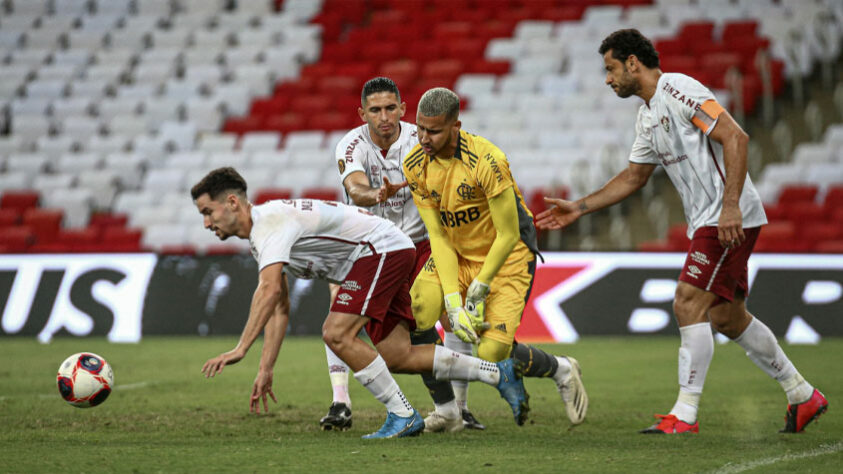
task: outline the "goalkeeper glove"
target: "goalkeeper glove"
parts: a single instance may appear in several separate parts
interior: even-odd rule
[[[462,296],[458,293],[452,293],[444,296],[446,310],[453,333],[460,339],[465,342],[473,344],[477,344],[477,335],[473,327],[471,317],[462,305]]]
[[[489,323],[485,321],[485,300],[490,291],[490,286],[475,279],[474,279],[468,288],[466,295],[466,302],[465,307],[471,319],[472,326],[477,333],[482,332],[490,327]]]

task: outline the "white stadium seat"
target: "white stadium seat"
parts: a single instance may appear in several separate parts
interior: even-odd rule
[[[276,150],[280,145],[282,136],[280,132],[248,132],[242,136],[239,146],[239,149],[245,152],[268,150]]]

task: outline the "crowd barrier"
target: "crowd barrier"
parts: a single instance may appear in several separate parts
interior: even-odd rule
[[[36,337],[44,343],[59,335],[106,336],[111,342],[138,342],[146,335],[238,335],[245,322],[257,278],[257,265],[250,255],[205,256],[161,256],[149,254],[0,255],[0,306],[2,313],[0,336]],[[517,337],[524,342],[576,342],[580,337],[595,335],[677,334],[677,328],[672,313],[672,301],[677,279],[686,254],[638,253],[547,253],[539,267]],[[777,335],[792,343],[815,343],[824,336],[843,337],[843,255],[756,254],[749,261],[750,311],[760,317]],[[320,335],[321,326],[328,309],[329,287],[323,282],[290,278],[291,313],[289,335]]]

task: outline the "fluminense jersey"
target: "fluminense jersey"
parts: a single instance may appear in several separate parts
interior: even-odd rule
[[[636,126],[636,137],[628,160],[636,163],[661,164],[677,189],[682,200],[688,228],[688,237],[692,238],[695,231],[703,226],[717,226],[721,210],[726,178],[722,144],[708,138],[708,134],[715,128],[719,108],[711,91],[690,76],[677,73],[663,73],[658,81],[656,91],[648,104],[640,106]],[[767,223],[760,196],[747,173],[739,203],[745,229],[756,227]]]
[[[251,214],[253,226],[249,237],[252,254],[257,261],[260,270],[273,263],[283,262],[294,276],[307,279],[318,278],[341,284],[355,261],[361,257],[414,247],[410,239],[390,222],[373,215],[366,210],[336,202],[305,199],[290,200],[276,200],[252,207]]]
[[[426,155],[420,145],[416,146],[404,160],[404,173],[417,206],[439,210],[443,228],[459,257],[475,262],[484,262],[497,233],[492,221],[488,200],[504,192],[514,192],[520,221],[511,224],[519,226],[521,238],[506,261],[520,261],[526,252],[538,253],[536,245],[536,232],[531,215],[511,174],[506,156],[500,149],[484,138],[459,130],[459,141],[454,157],[450,159],[432,158]]]
[[[335,152],[341,182],[344,182],[348,175],[356,171],[363,171],[369,179],[370,186],[377,188],[382,185],[385,175],[393,185],[405,181],[402,171],[403,159],[418,142],[416,127],[406,122],[401,121],[399,138],[392,144],[384,157],[379,147],[373,142],[367,123],[352,130],[343,137],[337,145]],[[386,201],[367,208],[371,212],[392,222],[416,243],[428,239],[426,229],[413,202],[411,192],[406,187],[399,190]],[[354,204],[346,191],[344,200],[348,204]]]

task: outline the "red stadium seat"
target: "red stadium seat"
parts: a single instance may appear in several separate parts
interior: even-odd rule
[[[29,209],[22,215],[22,223],[30,228],[35,234],[39,243],[49,243],[54,241],[59,231],[63,217],[63,211],[51,209]]]
[[[304,190],[303,190],[301,198],[306,199],[314,199],[328,201],[338,201],[340,198],[340,194],[338,189],[332,188],[309,188]]]
[[[427,63],[422,66],[421,75],[423,79],[438,79],[445,83],[452,84],[463,71],[464,67],[463,62],[457,59],[441,59],[443,60],[432,61]]]
[[[352,115],[348,112],[324,112],[311,116],[307,121],[307,128],[314,130],[334,131],[335,130],[346,130],[352,127],[352,119],[356,118],[356,114]]]
[[[250,132],[261,130],[263,118],[259,116],[247,116],[245,117],[231,117],[226,120],[223,129],[224,132],[233,133],[240,135]]]
[[[110,227],[103,231],[101,243],[101,250],[111,252],[136,252],[140,251],[140,243],[143,232],[139,229],[130,228]]]
[[[813,249],[817,252],[824,253],[828,253],[843,254],[843,239],[838,240],[824,241],[817,244]]]
[[[273,96],[271,97],[256,99],[251,103],[250,115],[261,117],[273,114],[281,113],[288,108],[290,101],[288,96]]]
[[[261,126],[262,130],[277,131],[287,133],[293,131],[306,130],[306,122],[305,117],[302,113],[287,112],[286,113],[273,115],[266,117]]]
[[[4,209],[0,208],[0,227],[4,227],[13,226],[20,224],[21,216],[20,212],[16,209]]]
[[[330,76],[321,78],[317,80],[316,91],[320,94],[331,96],[349,95],[354,95],[360,92],[362,85],[356,77],[339,75],[337,76]]]
[[[677,224],[671,226],[668,230],[668,241],[672,249],[676,251],[686,251],[690,245],[690,241],[687,237],[687,224]]]
[[[480,39],[468,38],[450,45],[445,49],[451,58],[459,59],[466,58],[483,57],[488,40],[484,39]]]
[[[830,187],[827,192],[823,201],[823,205],[827,212],[830,212],[834,209],[843,209],[843,185],[839,185]]]
[[[800,231],[802,238],[807,241],[817,243],[829,240],[835,240],[843,238],[843,223],[829,222],[813,222],[805,225]]]
[[[15,209],[22,214],[25,210],[37,207],[39,200],[39,194],[34,191],[10,191],[4,193],[0,199],[0,208],[7,209]]]
[[[102,232],[101,227],[90,226],[83,229],[66,229],[60,230],[55,239],[55,244],[63,244],[66,248],[68,252],[92,252],[98,249]]]
[[[461,41],[472,37],[473,25],[467,21],[450,21],[434,25],[432,33],[433,39],[438,41],[453,42]]]
[[[369,18],[369,28],[379,29],[384,26],[395,24],[400,24],[409,23],[412,19],[412,13],[402,10],[381,10],[375,9]]]
[[[324,44],[322,49],[321,60],[323,62],[332,64],[349,62],[353,59],[358,48],[357,44],[347,41],[344,42],[335,42]]]
[[[713,40],[714,22],[702,21],[700,22],[691,22],[683,24],[680,30],[678,37],[680,39],[689,47],[694,43],[703,42],[709,42]]]
[[[327,111],[333,108],[333,103],[330,95],[313,94],[295,97],[290,101],[289,111],[300,113],[306,115]]]
[[[163,245],[160,249],[158,253],[162,255],[184,255],[191,256],[196,255],[197,252],[195,247],[186,243],[185,245]]]
[[[102,230],[108,227],[125,227],[128,222],[128,218],[127,214],[117,213],[97,212],[92,214],[89,220],[89,227],[96,227]]]
[[[646,241],[638,244],[637,249],[643,252],[670,252],[675,250],[668,241],[664,240],[655,240],[653,241]]]
[[[687,55],[691,52],[685,45],[683,41],[677,38],[678,39],[668,39],[658,40],[653,43],[660,56],[682,56]]]
[[[510,69],[510,63],[507,61],[490,61],[483,59],[479,59],[471,64],[466,72],[478,74],[489,74],[502,75],[508,73]]]
[[[441,58],[443,52],[443,45],[437,42],[428,40],[416,40],[408,43],[404,49],[403,57],[423,63]]]
[[[349,76],[357,78],[361,87],[364,82],[370,79],[374,76],[376,70],[376,66],[373,62],[360,60],[356,60],[356,61],[349,63],[337,65],[334,72],[337,75]],[[379,58],[380,61],[383,58]]]
[[[778,204],[787,204],[795,202],[813,202],[815,199],[818,192],[818,187],[813,185],[789,185],[784,187],[779,195],[778,200]]]
[[[805,225],[809,223],[822,222],[827,216],[822,206],[817,204],[812,201],[794,201],[779,204],[784,210],[785,218],[799,226]]]
[[[540,7],[538,14],[538,19],[556,22],[569,21],[576,21],[581,19],[586,7],[583,5],[567,5],[563,6],[556,6],[549,8]]]
[[[758,24],[756,21],[734,21],[725,23],[721,36],[721,41],[730,43],[738,39],[751,37],[755,37]]]
[[[288,199],[292,199],[292,190],[283,188],[268,188],[259,190],[255,198],[255,204],[261,204],[271,200]]]
[[[27,251],[32,245],[36,243],[36,236],[32,229],[27,226],[16,226],[0,228],[0,246],[4,247],[8,253],[22,253]]]

